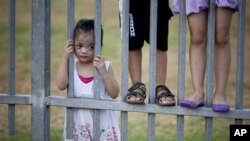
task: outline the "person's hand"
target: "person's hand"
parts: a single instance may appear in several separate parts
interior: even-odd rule
[[[67,40],[64,46],[64,49],[63,56],[65,59],[69,59],[70,54],[72,53],[74,49],[73,45],[73,41],[72,40],[68,40],[68,42]]]
[[[93,63],[94,67],[96,67],[102,76],[103,75],[107,72],[107,71],[105,67],[105,60],[101,55],[97,55],[94,59]]]

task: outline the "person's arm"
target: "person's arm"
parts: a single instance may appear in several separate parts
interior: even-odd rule
[[[103,57],[101,56],[97,56],[94,60],[94,66],[97,67],[104,82],[105,88],[110,97],[114,99],[118,97],[119,93],[119,86],[115,78],[114,72],[111,65],[110,64],[108,71],[105,66],[105,61]]]
[[[61,90],[65,90],[67,88],[68,82],[68,60],[70,55],[73,51],[73,42],[70,40],[66,42],[64,47],[64,51],[62,59],[57,73],[56,82],[57,87]]]

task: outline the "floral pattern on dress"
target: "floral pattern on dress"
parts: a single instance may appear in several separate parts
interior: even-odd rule
[[[117,129],[114,127],[110,128],[108,125],[107,129],[104,128],[100,129],[100,141],[104,140],[109,141],[119,141],[118,138],[116,131]]]
[[[87,123],[83,125],[78,125],[74,124],[73,131],[73,141],[90,141],[92,140],[91,135],[90,127],[90,123]]]
[[[91,129],[91,127],[90,123],[85,123],[87,124],[79,125],[74,124],[73,131],[73,141],[92,141],[92,139],[91,135],[94,135],[91,132],[90,127]],[[108,125],[106,128],[102,128],[98,131],[100,132],[99,137],[100,141],[119,141],[117,134],[117,129],[114,127],[110,128]]]

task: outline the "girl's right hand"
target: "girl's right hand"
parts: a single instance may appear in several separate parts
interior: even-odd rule
[[[64,46],[64,50],[63,55],[64,58],[69,59],[70,54],[72,53],[74,48],[73,47],[73,41],[72,40],[68,40],[68,42],[67,40]]]

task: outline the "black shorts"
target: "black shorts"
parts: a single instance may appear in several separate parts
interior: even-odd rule
[[[134,50],[142,48],[145,40],[148,44],[149,42],[150,22],[150,0],[130,0],[130,4],[129,19],[130,19],[129,26],[130,33],[129,40],[129,50]],[[168,50],[168,31],[169,19],[174,15],[169,7],[169,1],[167,0],[158,0],[158,15],[157,20],[158,18],[157,25],[157,49],[164,51]],[[122,3],[122,0],[119,0],[120,4]],[[120,11],[121,9],[121,5],[119,5],[120,7]]]

